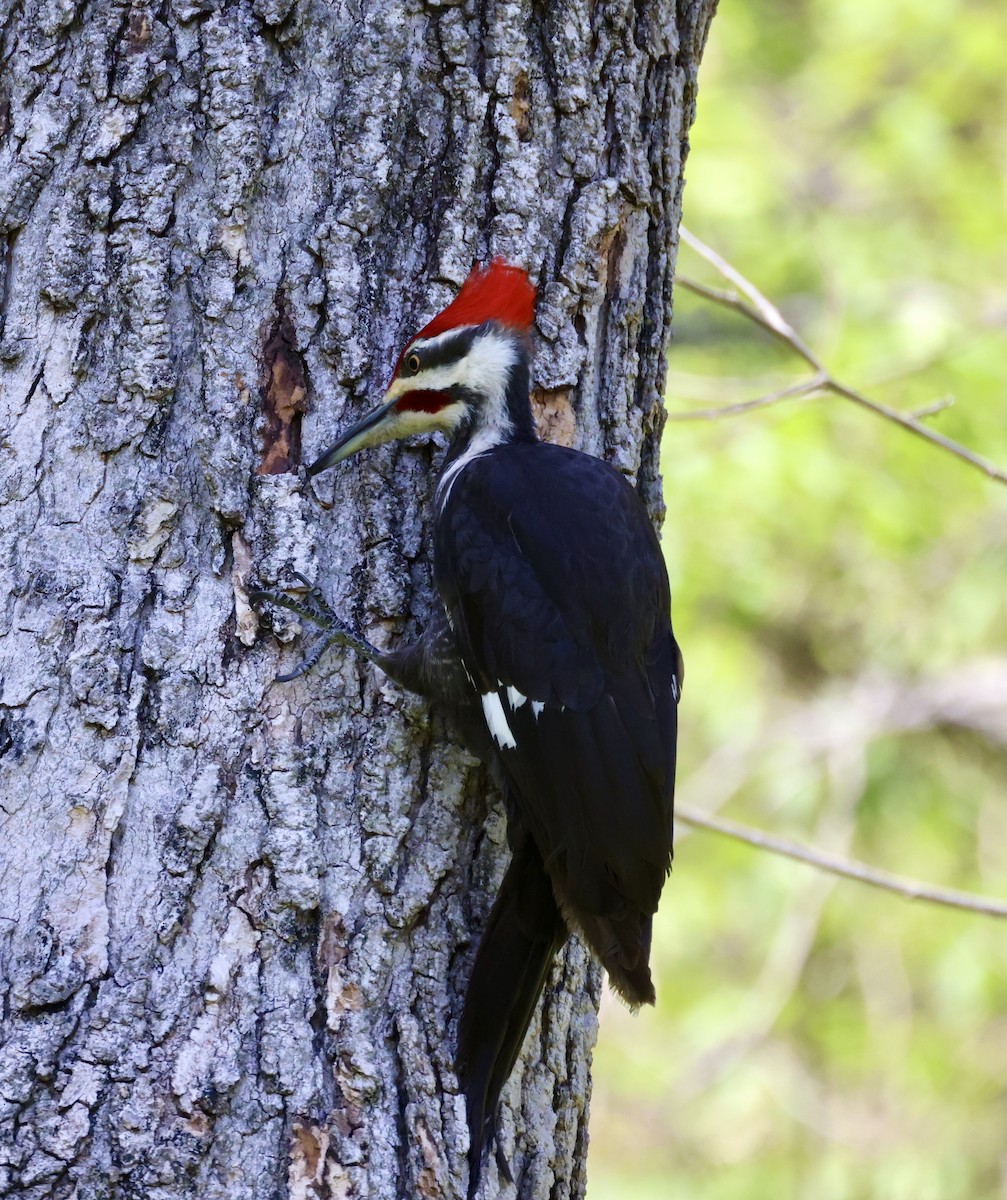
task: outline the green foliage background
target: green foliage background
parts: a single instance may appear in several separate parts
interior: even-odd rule
[[[680,799],[922,879],[1007,898],[1007,488],[841,399],[823,396],[716,421],[669,421],[664,462],[668,516],[664,536],[675,596],[675,623],[687,664],[681,735]],[[917,905],[685,828],[654,938],[659,1008],[633,1017],[607,997],[596,1061],[588,1200],[860,1200],[1003,1200],[1007,1195],[1007,923]],[[727,0],[715,21],[703,70],[686,190],[686,224],[770,296],[839,378],[905,411],[951,396],[955,404],[928,419],[934,427],[1007,467],[1007,8],[1001,0]],[[668,403],[672,415],[754,397],[807,376],[803,364],[749,323],[679,289]],[[679,273],[723,283],[684,247]]]

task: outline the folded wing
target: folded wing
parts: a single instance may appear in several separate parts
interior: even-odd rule
[[[458,476],[438,523],[436,560],[439,586],[468,671],[478,689],[487,726],[517,807],[535,842],[566,923],[586,935],[622,996],[632,1005],[654,1001],[648,963],[651,922],[671,860],[677,698],[682,668],[671,630],[669,588],[659,546],[639,497],[619,474],[600,461],[552,445],[510,444],[475,462]]]

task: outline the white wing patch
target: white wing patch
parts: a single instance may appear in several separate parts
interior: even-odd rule
[[[512,686],[507,686],[507,698],[511,708],[515,711],[528,701],[528,697]]]
[[[536,721],[544,710],[545,706],[544,702],[534,701],[532,703],[532,711]]]
[[[496,692],[490,692],[480,696],[488,730],[501,748],[516,748],[517,743],[508,723],[500,697]]]

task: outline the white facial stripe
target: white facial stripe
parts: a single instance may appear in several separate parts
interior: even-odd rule
[[[403,378],[399,377],[394,380],[386,392],[385,399],[391,401],[411,391],[420,390],[448,390],[454,381],[448,377],[449,373],[448,368],[441,367],[430,371],[423,371],[418,375]]]
[[[495,692],[490,692],[482,695],[481,700],[485,718],[489,731],[501,748],[515,748],[517,743],[508,723],[499,695]]]
[[[515,361],[515,350],[510,339],[488,332],[475,341],[466,355],[458,361],[422,370],[416,375],[395,378],[386,394],[386,400],[391,401],[413,390],[447,391],[457,385],[485,395],[484,424],[500,425],[504,421],[509,425],[504,404],[509,373]],[[429,339],[431,345],[438,339]]]
[[[488,333],[475,340],[468,354],[455,366],[459,373],[458,383],[486,396],[483,425],[500,425],[503,421],[510,425],[505,408],[506,390],[511,368],[516,364],[515,346],[509,338]]]

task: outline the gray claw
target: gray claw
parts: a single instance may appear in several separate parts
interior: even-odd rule
[[[252,589],[248,595],[253,602],[268,602],[288,610],[325,631],[301,662],[292,671],[276,676],[276,682],[288,682],[310,671],[330,646],[339,645],[352,649],[371,661],[376,661],[381,654],[377,649],[337,615],[325,599],[319,588],[298,571],[293,574],[306,588],[307,598],[296,600],[285,592],[276,592],[260,589]]]

